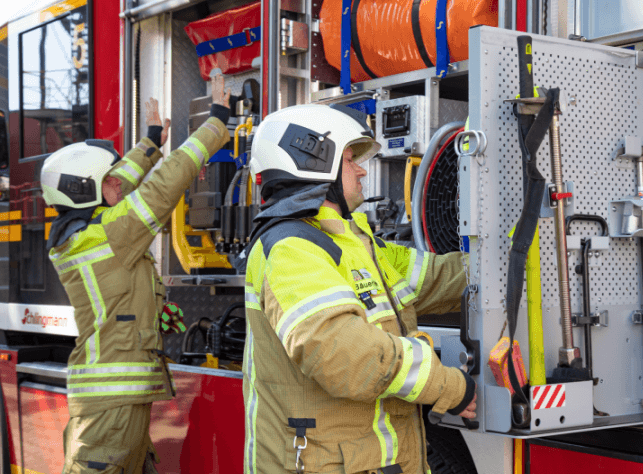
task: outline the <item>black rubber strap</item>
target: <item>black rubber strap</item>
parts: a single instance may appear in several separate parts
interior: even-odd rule
[[[513,341],[516,330],[518,312],[524,284],[524,274],[528,251],[533,240],[539,217],[542,198],[545,188],[545,180],[537,168],[537,153],[551,122],[554,113],[555,103],[558,102],[559,88],[548,90],[547,98],[538,115],[525,137],[522,132],[519,124],[519,142],[523,157],[523,162],[527,168],[527,189],[525,195],[523,208],[513,238],[507,277],[507,317],[510,343],[508,354],[508,360],[512,361]],[[507,363],[509,379],[518,399],[529,406],[529,403],[519,384],[513,363]],[[520,123],[523,118],[514,107]]]
[[[357,29],[357,13],[359,5],[361,0],[354,0],[352,7],[351,16],[351,39],[353,48],[355,52],[357,58],[360,64],[366,73],[373,79],[378,77],[369,69],[364,60],[361,50]]]
[[[422,0],[414,0],[413,2],[411,18],[413,34],[415,41],[417,47],[420,55],[427,68],[434,67],[434,65],[430,59],[422,38],[419,15]]]
[[[403,470],[402,470],[400,465],[399,464],[395,464],[390,466],[382,467],[379,471],[383,474],[403,474]]]
[[[306,433],[306,428],[311,428],[311,429],[316,427],[316,419],[298,418],[288,418],[288,423],[289,427],[296,429],[296,437],[304,437]]]

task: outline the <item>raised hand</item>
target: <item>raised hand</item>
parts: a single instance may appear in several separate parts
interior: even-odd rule
[[[154,98],[150,98],[145,104],[146,108],[146,126],[164,126],[161,135],[161,147],[167,141],[169,130],[171,123],[170,119],[166,119],[162,123],[159,113],[158,101]]]
[[[225,82],[222,74],[217,74],[211,78],[212,94],[213,103],[229,108],[229,101],[231,93],[231,89],[224,90],[225,88]]]

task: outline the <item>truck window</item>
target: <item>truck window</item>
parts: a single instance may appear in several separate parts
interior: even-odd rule
[[[64,15],[19,35],[20,63],[20,111],[21,115],[20,140],[20,157],[25,158],[51,153],[69,144],[91,138],[90,127],[90,102],[91,98],[90,81],[90,64],[88,7],[86,5],[75,9]]]

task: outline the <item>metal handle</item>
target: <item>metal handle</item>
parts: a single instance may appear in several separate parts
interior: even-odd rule
[[[600,224],[602,228],[602,236],[609,236],[608,223],[603,217],[596,215],[575,214],[566,218],[565,227],[565,231],[567,235],[571,235],[570,232],[571,223],[578,221],[585,221],[596,222]]]
[[[468,285],[465,289],[462,295],[461,300],[460,338],[460,339],[465,348],[467,355],[467,360],[465,366],[466,370],[469,375],[476,375],[480,373],[480,340],[472,340],[469,335],[469,310],[468,301],[470,292],[477,293],[477,285]]]

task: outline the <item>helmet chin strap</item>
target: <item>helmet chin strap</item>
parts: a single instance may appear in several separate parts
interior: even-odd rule
[[[350,212],[346,201],[344,195],[342,183],[342,167],[344,163],[340,162],[340,166],[338,172],[338,176],[336,180],[332,183],[327,193],[326,198],[331,202],[339,205],[341,212],[341,217],[347,220],[352,218],[351,212]]]

